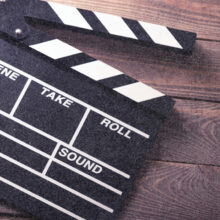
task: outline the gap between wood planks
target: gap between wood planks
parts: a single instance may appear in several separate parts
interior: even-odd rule
[[[203,38],[197,38],[196,40],[200,41],[204,41],[215,42],[220,43],[220,40],[215,40]]]
[[[194,98],[185,97],[171,96],[173,99],[185,100],[196,101],[201,101],[213,103],[220,103],[220,101],[216,101],[204,99]]]

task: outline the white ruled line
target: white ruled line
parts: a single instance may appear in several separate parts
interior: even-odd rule
[[[119,195],[122,195],[122,191],[119,190],[99,180],[79,170],[55,158],[52,160],[57,163],[74,172],[79,174],[92,181],[102,186],[107,189],[112,190],[110,191],[114,192]]]
[[[28,171],[50,182],[71,193],[89,202],[94,205],[103,209],[108,212],[112,213],[115,211],[109,207],[104,205],[89,197],[67,186],[51,178],[46,176],[39,172],[23,164],[8,156],[1,153],[0,152],[0,157]]]
[[[63,142],[52,136],[44,132],[39,129],[38,129],[33,126],[28,124],[29,123],[24,122],[21,120],[12,116],[5,112],[1,110],[0,109],[0,114],[18,123],[43,136],[57,143],[59,142],[64,146],[70,149],[71,150],[76,152],[90,159],[108,169],[128,179],[130,178],[130,175],[127,174],[122,171],[118,170],[118,169],[111,166],[107,164],[106,163],[99,160],[92,156],[91,156],[84,152]]]
[[[87,109],[81,121],[80,121],[79,125],[74,134],[70,142],[70,145],[73,146],[75,141],[79,134],[87,118],[89,114],[90,110],[88,107]]]
[[[145,133],[134,127],[129,125],[114,117],[92,106],[62,91],[52,86],[47,83],[43,82],[43,81],[36,78],[14,67],[9,64],[6,63],[1,60],[0,59],[0,64],[1,64],[9,68],[9,69],[13,69],[13,70],[30,79],[45,87],[46,87],[63,96],[83,106],[87,108],[89,108],[93,111],[105,117],[110,119],[136,133],[148,139],[150,138],[150,135]]]
[[[69,215],[69,216],[74,218],[78,220],[87,220],[73,213],[50,201],[30,191],[10,181],[2,177],[0,177],[0,181],[3,182],[8,185],[28,195],[48,205],[49,206],[50,206],[64,213],[65,214]]]
[[[46,174],[48,170],[51,165],[52,162],[56,155],[58,150],[59,150],[61,143],[57,143],[57,144],[52,154],[45,167],[42,173],[43,175],[47,175]]]
[[[16,138],[8,134],[1,130],[0,131],[0,135],[1,135],[13,141],[34,152],[39,154],[40,155],[45,157],[49,159],[50,157],[49,155],[40,150],[39,150],[36,148]]]
[[[55,157],[56,154],[61,144],[60,142],[57,144],[52,154],[52,156],[49,155],[40,150],[39,150],[32,146],[10,135],[0,130],[0,135],[1,135],[19,144],[24,147],[37,153],[49,159],[48,163],[46,165],[42,174],[45,176],[50,166],[53,161],[70,170],[92,181],[115,193],[119,195],[122,195],[122,191],[119,190],[97,179],[69,165],[64,162],[61,161],[56,158]]]
[[[26,83],[24,87],[17,100],[10,114],[12,116],[13,116],[18,107],[26,92],[31,82],[31,79],[29,78]]]

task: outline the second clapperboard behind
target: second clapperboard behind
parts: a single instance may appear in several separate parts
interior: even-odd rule
[[[1,197],[32,214],[42,219],[82,219],[95,220],[116,219],[120,210],[138,172],[146,156],[146,152],[155,136],[162,121],[156,114],[143,108],[143,107],[94,81],[67,68],[60,67],[51,60],[41,56],[33,50],[12,40],[2,37],[0,41],[0,172],[0,193]]]

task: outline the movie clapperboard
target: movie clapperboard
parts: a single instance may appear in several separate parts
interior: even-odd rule
[[[174,103],[171,98],[150,87],[127,76],[123,73],[100,61],[87,55],[72,46],[38,31],[25,23],[23,16],[33,13],[33,17],[47,21],[45,14],[49,16],[51,22],[60,22],[50,9],[51,8],[58,13],[59,7],[63,7],[70,13],[70,7],[38,1],[14,0],[9,0],[0,5],[1,16],[0,33],[0,164],[0,197],[41,219],[60,219],[95,220],[116,219],[123,206],[124,202],[145,159],[147,150],[152,144],[162,123],[172,108]],[[84,18],[93,28],[100,25],[92,16],[92,12],[84,12]],[[14,33],[17,25],[23,30],[23,34]],[[75,22],[81,20],[75,17]]]

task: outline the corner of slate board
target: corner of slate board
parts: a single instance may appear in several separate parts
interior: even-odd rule
[[[171,113],[174,107],[175,103],[175,102],[171,97],[167,96],[163,96],[158,98],[146,101],[147,102],[142,102],[142,106],[143,105],[148,108],[155,112],[159,113],[162,117],[167,118]]]
[[[119,96],[111,90],[84,76],[57,65],[48,59],[43,59],[35,54],[31,49],[12,40],[0,38],[0,164],[0,197],[42,219],[61,220],[75,219],[80,220],[84,219],[93,220],[115,220],[119,213],[122,206],[145,159],[147,150],[151,145],[163,121],[158,115],[145,110],[137,104]]]

